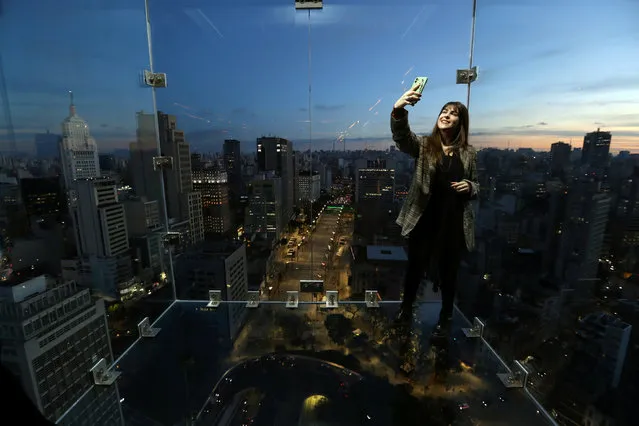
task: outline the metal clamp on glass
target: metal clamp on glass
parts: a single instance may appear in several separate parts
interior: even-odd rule
[[[299,292],[297,291],[287,291],[286,308],[291,308],[293,309],[298,308],[299,302]]]
[[[259,291],[248,291],[247,294],[247,300],[246,307],[249,308],[257,308],[259,305],[260,300],[260,296]]]
[[[159,333],[161,329],[159,328],[153,328],[148,317],[145,317],[138,325],[139,334],[141,337],[145,337],[150,338],[154,337]]]
[[[337,308],[338,306],[338,291],[326,291],[326,301],[325,308]]]
[[[365,290],[365,302],[367,307],[370,308],[378,308],[379,306],[379,302],[381,299],[380,295],[379,295],[378,291],[374,290]]]
[[[167,88],[167,77],[166,73],[155,73],[148,70],[144,70],[143,75],[143,80],[145,85],[156,88]]]
[[[209,302],[206,307],[213,308],[217,308],[221,303],[221,290],[209,290]]]
[[[122,373],[115,371],[109,371],[105,358],[101,358],[91,369],[91,371],[93,378],[94,384],[102,386],[109,386],[113,384]]]
[[[510,372],[506,373],[497,373],[498,377],[506,388],[522,388],[526,386],[527,380],[529,373],[527,369],[523,365],[520,361],[516,360],[514,362],[514,370]]]
[[[321,0],[295,0],[295,8],[299,10],[314,9],[323,9],[323,1]]]
[[[479,318],[475,317],[474,316],[473,324],[472,328],[461,328],[467,338],[480,338],[483,336],[483,332],[485,325]]]
[[[477,80],[478,73],[478,69],[476,65],[470,69],[458,69],[456,73],[456,84],[469,84]]]
[[[163,170],[171,170],[173,167],[173,157],[167,156],[160,156],[158,157],[153,157],[153,165],[154,171]]]

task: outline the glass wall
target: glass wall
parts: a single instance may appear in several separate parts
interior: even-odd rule
[[[636,145],[639,140],[639,89],[634,74],[639,34],[631,18],[639,14],[636,4],[622,0],[581,2],[578,9],[570,1],[367,1],[186,1],[148,0],[104,2],[69,0],[53,5],[11,0],[0,3],[0,192],[0,359],[43,415],[57,424],[252,424],[332,422],[342,424],[448,424],[602,424],[627,422],[637,376],[633,326],[636,321]],[[451,329],[442,331],[440,295],[453,285],[423,259],[425,273],[412,316],[400,308],[409,256],[406,231],[395,222],[421,189],[413,183],[425,163],[402,152],[390,133],[391,112],[397,99],[423,75],[429,78],[419,103],[406,107],[411,131],[422,137],[438,131],[441,107],[457,100],[469,108],[469,150],[459,150],[461,159],[477,150],[478,196],[466,206],[466,241],[474,241],[473,250],[461,257]],[[434,239],[436,230],[418,238]]]

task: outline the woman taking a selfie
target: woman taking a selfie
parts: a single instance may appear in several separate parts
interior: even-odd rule
[[[441,288],[442,306],[434,335],[447,336],[450,328],[456,290],[458,270],[462,255],[474,248],[474,213],[470,200],[477,197],[479,189],[477,178],[477,150],[468,144],[469,115],[466,107],[461,102],[450,102],[443,106],[431,134],[427,136],[416,136],[409,127],[406,105],[415,105],[421,98],[421,94],[417,91],[420,84],[416,84],[396,101],[391,116],[391,127],[393,138],[398,148],[416,159],[415,170],[409,192],[396,222],[402,227],[402,235],[408,238],[408,262],[404,285],[404,294],[398,321],[403,325],[409,324],[412,318],[413,307],[424,272]]]

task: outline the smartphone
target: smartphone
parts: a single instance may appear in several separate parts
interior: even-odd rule
[[[425,87],[427,83],[428,79],[428,77],[416,77],[415,82],[414,80],[413,86],[417,85],[415,84],[419,84],[419,85],[415,91],[420,94],[422,94]]]

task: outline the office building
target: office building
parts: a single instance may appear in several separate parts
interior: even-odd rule
[[[127,226],[124,207],[118,200],[117,188],[113,179],[105,178],[75,181],[78,199],[71,209],[75,232],[78,254],[81,260],[83,273],[81,279],[81,283],[113,297],[117,297],[119,287],[126,286],[132,277],[129,249]]]
[[[283,218],[281,200],[282,200],[281,191],[282,189],[281,178],[274,175],[274,173],[267,173],[257,176],[248,184],[248,201],[247,216],[245,222],[245,228],[248,233],[254,233],[263,234],[267,239],[276,241],[283,230]]]
[[[204,227],[204,231],[206,235],[218,235],[225,234],[231,230],[231,213],[229,203],[229,191],[228,172],[222,170],[218,168],[208,167],[193,171],[193,187],[196,192],[201,194],[202,200],[202,215]]]
[[[37,407],[50,421],[65,425],[87,424],[109,426],[124,425],[117,384],[95,387],[90,370],[102,358],[108,365],[112,364],[113,358],[103,300],[93,301],[88,289],[80,289],[75,282],[56,282],[41,275],[25,281],[4,282],[0,289],[0,338],[2,342],[2,364],[17,376],[24,390]],[[72,407],[61,422],[56,421]]]
[[[246,250],[246,245],[232,241],[206,241],[195,246],[191,247],[176,260],[176,280],[179,299],[204,300],[209,299],[208,290],[222,290],[222,300],[231,301],[246,301],[248,285]],[[235,339],[243,324],[246,316],[246,308],[244,303],[230,303],[224,311],[228,316],[229,331],[231,339]]]
[[[257,139],[257,164],[259,172],[274,172],[281,180],[282,187],[281,191],[282,217],[285,222],[291,219],[293,214],[294,194],[294,177],[293,154],[293,146],[292,142],[282,138],[276,137],[262,137]]]
[[[144,196],[150,200],[158,200],[162,218],[165,207],[170,222],[176,221],[181,222],[188,221],[189,228],[184,240],[188,244],[196,244],[204,239],[204,231],[202,217],[202,207],[200,194],[193,191],[190,145],[185,140],[184,131],[177,129],[177,120],[175,116],[158,112],[157,117],[157,126],[158,132],[156,132],[155,115],[138,112],[137,116],[138,128],[136,142],[130,145],[131,159],[130,163],[133,173],[134,190],[138,196]],[[172,167],[161,170],[153,170],[153,158],[158,156],[158,142],[163,156],[172,158]]]
[[[311,173],[310,171],[300,171],[296,179],[296,192],[298,199],[295,204],[298,204],[307,201],[314,202],[320,197],[320,175],[316,172]]]
[[[60,152],[66,191],[73,191],[74,182],[79,179],[89,179],[101,176],[99,164],[98,148],[95,140],[91,137],[89,127],[86,121],[77,115],[72,93],[69,110],[69,116],[62,122],[62,137],[60,141]]]

